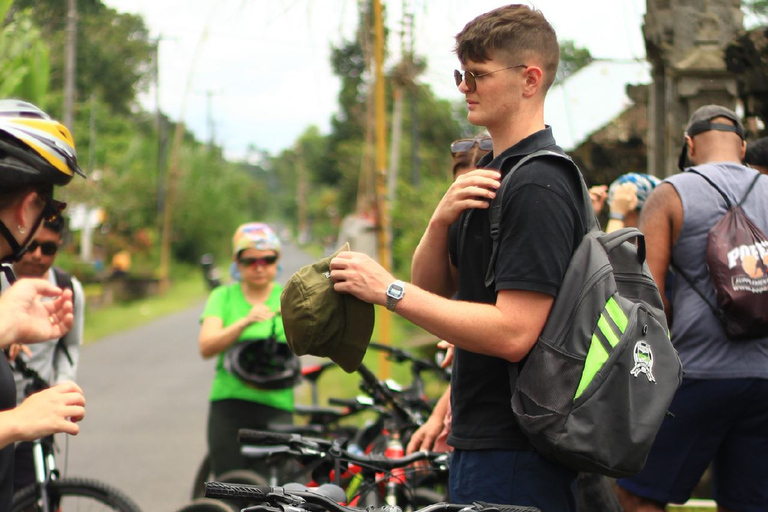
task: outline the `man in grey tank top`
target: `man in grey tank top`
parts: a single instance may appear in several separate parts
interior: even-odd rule
[[[670,322],[672,339],[683,363],[684,378],[656,439],[644,469],[638,475],[618,481],[620,500],[626,511],[662,511],[667,503],[684,503],[711,461],[714,465],[713,496],[720,510],[745,512],[768,510],[768,352],[768,338],[745,341],[728,340],[720,323],[704,300],[716,305],[715,293],[706,264],[707,231],[726,213],[725,201],[702,177],[690,172],[683,172],[665,180],[650,196],[641,214],[640,228],[646,236],[648,264],[664,300]],[[743,198],[757,171],[741,164],[746,148],[742,123],[733,111],[717,105],[707,105],[696,110],[687,125],[680,170],[692,167],[715,183],[736,203]],[[768,176],[762,176],[742,206],[747,216],[764,232],[768,232]],[[671,305],[666,302],[665,285],[671,263],[681,269],[704,296],[697,294],[686,279],[675,278]]]

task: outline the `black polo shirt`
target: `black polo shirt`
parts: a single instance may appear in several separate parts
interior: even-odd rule
[[[495,290],[484,286],[485,269],[489,263],[492,245],[487,210],[466,211],[450,229],[450,252],[452,263],[458,267],[459,286],[458,300],[495,304],[498,290],[529,290],[556,296],[571,257],[586,230],[587,222],[580,181],[567,163],[555,158],[534,158],[516,171],[504,188],[499,240],[499,251],[495,269]],[[499,358],[477,354],[457,348],[454,356],[451,403],[453,412],[452,427],[449,444],[459,449],[532,449],[517,425],[511,410],[511,393],[517,373],[517,366]],[[502,176],[526,155],[542,149],[564,153],[555,143],[550,126],[524,139],[495,158],[491,153],[481,159],[477,166],[501,170]],[[458,230],[466,215],[470,215],[460,261],[458,255]]]

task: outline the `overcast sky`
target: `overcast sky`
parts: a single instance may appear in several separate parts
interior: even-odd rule
[[[251,144],[275,154],[291,146],[308,126],[317,125],[326,134],[336,107],[340,82],[332,73],[329,61],[330,46],[351,38],[357,24],[357,0],[102,0],[120,12],[132,12],[142,15],[153,37],[160,37],[160,107],[173,120],[183,119],[202,141],[211,137],[211,123],[214,137],[230,157],[242,158]],[[454,35],[473,17],[504,4],[498,1],[480,0],[382,0],[388,11],[386,23],[390,31],[390,65],[399,55],[403,3],[409,4],[414,15],[416,53],[427,58],[429,68],[419,79],[431,86],[437,96],[453,100],[462,99],[453,82],[452,70],[459,66],[452,51]],[[569,39],[590,50],[594,57],[620,59],[643,58],[645,54],[641,28],[646,0],[538,0],[530,5],[540,9],[553,25],[560,40]],[[147,109],[155,109],[154,90],[141,100]]]

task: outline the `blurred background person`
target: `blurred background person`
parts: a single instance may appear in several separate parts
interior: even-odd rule
[[[609,220],[605,230],[607,233],[626,227],[637,227],[639,223],[639,214],[652,190],[662,181],[656,177],[648,174],[632,172],[622,175],[612,182],[608,190],[606,200],[609,207]]]
[[[747,142],[747,146],[744,159],[744,164],[759,171],[760,173],[768,175],[768,137],[763,137],[753,141]]]
[[[282,322],[279,315],[282,286],[276,281],[281,245],[279,238],[268,225],[261,223],[250,223],[239,226],[234,235],[232,245],[233,258],[232,275],[234,283],[217,287],[211,292],[201,317],[202,322],[199,337],[199,350],[204,359],[217,356],[216,371],[211,390],[208,423],[208,447],[212,471],[217,476],[228,471],[247,468],[262,471],[264,466],[249,461],[241,455],[238,439],[238,428],[268,430],[271,424],[292,424],[294,397],[292,386],[281,389],[262,389],[248,382],[243,376],[227,368],[225,361],[228,351],[236,350],[239,344],[272,338],[287,349]]]

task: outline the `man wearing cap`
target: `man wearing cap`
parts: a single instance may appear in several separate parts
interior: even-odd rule
[[[651,193],[641,213],[639,229],[646,235],[647,261],[664,300],[668,316],[672,321],[672,340],[682,360],[685,376],[655,441],[643,471],[633,477],[619,480],[619,498],[626,511],[662,511],[667,503],[683,503],[688,499],[709,464],[714,464],[713,498],[718,502],[718,510],[748,511],[768,511],[768,338],[743,341],[730,341],[711,309],[685,279],[676,279],[673,301],[669,305],[665,293],[665,279],[671,263],[681,269],[712,304],[717,302],[706,264],[707,233],[726,213],[725,201],[706,180],[691,172],[683,172],[666,179]],[[746,147],[742,123],[734,112],[722,106],[708,105],[695,110],[687,126],[679,166],[682,171],[692,168],[710,179],[736,202],[743,197],[758,172],[741,164]],[[747,216],[765,233],[768,228],[768,177],[761,177],[742,207]]]

